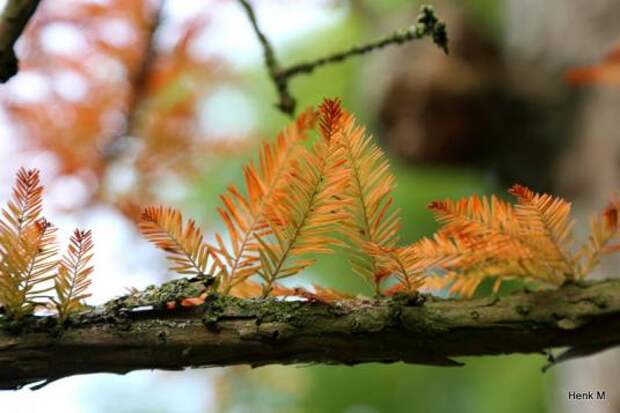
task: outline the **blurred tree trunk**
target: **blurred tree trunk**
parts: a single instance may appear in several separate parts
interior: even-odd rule
[[[466,7],[454,2],[441,2],[439,10],[449,24],[450,55],[446,57],[423,45],[411,45],[392,51],[391,63],[386,63],[384,58],[375,66],[368,88],[382,89],[378,92],[371,90],[368,94],[378,100],[379,136],[390,150],[411,164],[456,165],[481,169],[502,189],[517,183],[526,185],[538,191],[551,191],[554,187],[553,168],[566,146],[571,130],[576,91],[566,87],[554,76],[530,64],[516,64],[505,56],[501,39],[483,28]]]
[[[506,6],[507,42],[511,57],[538,66],[540,71],[560,74],[571,66],[596,63],[620,40],[620,3],[616,0],[508,0]],[[569,148],[557,171],[556,186],[558,190],[576,200],[575,207],[580,222],[587,222],[586,217],[614,191],[619,189],[620,175],[620,138],[619,133],[620,91],[610,86],[589,88],[579,111],[574,143]],[[620,394],[616,391],[620,377],[620,353],[617,349],[564,366],[559,369],[559,390],[556,394],[555,405],[558,412],[581,412],[585,405],[567,401],[568,391],[607,390],[607,403],[588,403],[588,412],[609,413],[620,411]],[[605,274],[612,274],[611,268],[619,268],[620,260],[615,257],[606,261],[600,271]]]

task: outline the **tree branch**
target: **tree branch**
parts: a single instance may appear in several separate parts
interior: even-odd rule
[[[264,60],[270,77],[276,88],[279,101],[276,105],[284,114],[293,115],[295,111],[296,102],[289,89],[289,82],[293,77],[303,74],[310,74],[316,69],[329,64],[339,63],[352,57],[372,52],[393,44],[401,44],[428,36],[432,37],[435,44],[448,53],[448,39],[445,24],[439,21],[431,6],[422,6],[420,13],[415,24],[406,29],[397,31],[378,40],[362,45],[353,46],[346,50],[333,53],[313,60],[292,65],[283,69],[278,61],[272,44],[259,27],[255,13],[250,3],[246,0],[239,0],[247,15],[258,39],[263,49]]]
[[[141,369],[179,370],[188,367],[309,363],[345,364],[401,362],[445,366],[460,366],[452,357],[524,353],[542,353],[553,347],[569,347],[569,357],[585,355],[620,344],[620,280],[566,285],[557,290],[533,292],[523,291],[502,297],[489,297],[463,301],[422,296],[415,299],[403,297],[333,303],[277,301],[273,299],[242,300],[230,297],[210,296],[203,306],[165,310],[165,303],[199,294],[205,287],[199,282],[182,279],[114,300],[104,306],[72,317],[61,331],[54,317],[33,317],[21,325],[13,325],[4,319],[0,328],[0,389],[15,389],[40,381],[47,382],[72,375],[104,372],[123,373]]]
[[[4,83],[16,74],[18,70],[18,61],[14,49],[15,44],[21,35],[30,19],[38,7],[40,0],[9,0],[6,5],[0,16],[0,83]]]

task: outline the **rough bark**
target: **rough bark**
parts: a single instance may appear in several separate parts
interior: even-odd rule
[[[64,327],[57,327],[55,317],[33,317],[18,324],[4,320],[0,326],[0,389],[16,389],[35,382],[47,382],[72,375],[104,372],[123,373],[141,369],[175,370],[190,367],[308,363],[320,363],[352,365],[369,362],[393,363],[398,362],[446,366],[461,365],[451,357],[525,353],[542,353],[553,347],[569,347],[568,356],[581,356],[620,344],[620,280],[565,285],[558,290],[533,292],[521,291],[502,297],[493,296],[470,300],[439,299],[428,296],[357,300],[329,304],[314,302],[261,299],[242,300],[230,297],[210,296],[204,305],[188,308],[166,309],[165,303],[196,294],[203,289],[198,281],[178,280],[118,299],[70,318]]]
[[[4,83],[16,74],[18,70],[18,61],[14,49],[15,44],[21,35],[30,19],[38,7],[40,0],[9,0],[6,5],[0,16],[0,83]]]

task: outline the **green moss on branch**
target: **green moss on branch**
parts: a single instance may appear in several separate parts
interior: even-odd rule
[[[142,369],[160,369],[175,370],[190,367],[310,363],[339,364],[351,365],[369,362],[400,362],[444,366],[459,366],[453,357],[524,353],[544,353],[554,347],[568,347],[569,351],[561,359],[583,356],[620,343],[620,280],[565,285],[557,290],[533,292],[523,291],[500,297],[495,296],[463,301],[426,296],[355,300],[326,304],[315,302],[256,299],[245,300],[215,295],[209,296],[203,305],[189,308],[166,309],[165,303],[201,294],[205,288],[200,279],[172,281],[159,287],[154,286],[111,301],[104,306],[70,317],[61,331],[53,317],[33,317],[25,320],[20,329],[0,324],[0,388],[12,389],[36,382],[54,380],[71,375],[103,372],[122,373]]]

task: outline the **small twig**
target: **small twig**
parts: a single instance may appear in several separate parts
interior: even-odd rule
[[[28,22],[35,12],[41,0],[9,0],[6,5],[0,16],[0,83],[4,83],[17,74],[18,68],[18,62],[14,48],[15,44],[23,32]]]
[[[291,78],[301,74],[309,74],[318,68],[330,64],[339,63],[352,57],[372,52],[393,44],[401,44],[428,36],[432,37],[434,43],[448,53],[448,39],[445,24],[439,21],[431,6],[422,6],[420,13],[415,24],[406,29],[397,31],[378,40],[366,44],[353,46],[346,50],[333,53],[310,61],[298,63],[282,69],[278,62],[272,45],[258,25],[255,13],[250,3],[246,0],[239,0],[246,12],[258,39],[263,49],[265,64],[278,93],[279,101],[276,105],[283,113],[293,116],[295,110],[296,102],[289,90],[289,82]]]
[[[548,356],[548,363],[542,367],[542,372],[544,373],[550,368],[564,362],[578,358],[587,357],[593,355],[620,345],[619,340],[611,340],[597,343],[586,344],[569,348],[557,356],[553,356],[549,351]]]
[[[368,53],[385,47],[392,44],[402,44],[409,41],[423,38],[424,36],[431,35],[435,38],[435,33],[443,33],[436,39],[441,39],[441,41],[436,41],[437,45],[444,49],[447,54],[447,40],[444,23],[438,23],[431,9],[426,7],[418,20],[418,24],[413,25],[406,29],[397,31],[379,40],[362,45],[356,45],[347,50],[331,54],[313,61],[296,64],[288,68],[280,74],[284,77],[291,77],[301,73],[309,74],[317,68],[328,64],[340,62],[354,56]],[[422,16],[432,16],[432,22],[430,25],[420,24],[423,18]],[[441,30],[436,29],[440,24]]]

